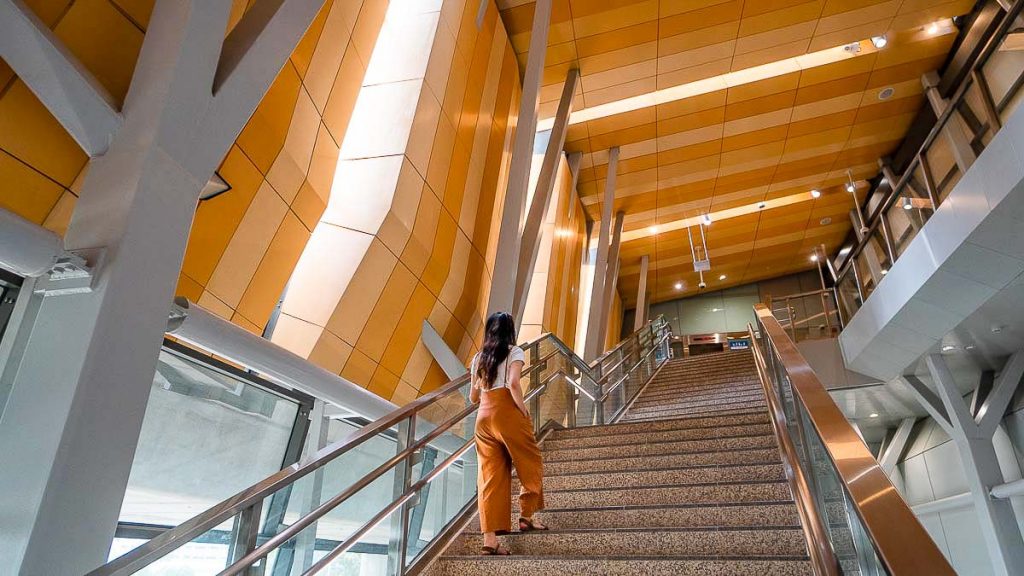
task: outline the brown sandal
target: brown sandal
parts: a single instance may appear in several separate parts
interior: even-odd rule
[[[495,547],[483,546],[481,549],[481,555],[486,556],[507,556],[511,555],[511,551],[499,544]]]
[[[519,521],[519,526],[520,532],[543,531],[549,530],[549,527],[543,525],[527,519],[520,516]]]

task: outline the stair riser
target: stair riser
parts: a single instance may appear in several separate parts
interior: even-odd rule
[[[545,462],[606,458],[618,458],[701,452],[702,453],[755,448],[775,448],[775,441],[773,436],[759,436],[716,439],[621,446],[599,447],[580,449],[572,449],[544,452]]]
[[[551,510],[539,512],[536,517],[546,525],[563,530],[605,528],[611,529],[624,528],[651,528],[746,527],[800,527],[800,522],[795,507],[791,504],[760,504],[701,507],[617,508],[589,510]],[[478,520],[474,519],[470,527],[475,533],[480,531]],[[518,516],[511,518],[515,526]]]
[[[681,406],[676,408],[664,407],[660,410],[651,409],[631,411],[624,417],[629,420],[642,419],[660,419],[684,417],[699,414],[712,413],[716,415],[723,415],[735,411],[750,411],[756,409],[766,409],[766,404],[763,399],[757,401],[749,401],[734,403],[727,403],[723,402],[712,406]]]
[[[690,560],[608,559],[581,558],[577,559],[552,559],[514,558],[491,558],[447,559],[440,562],[427,576],[508,576],[553,575],[622,576],[809,576],[813,573],[807,560],[724,560],[712,559]]]
[[[546,462],[543,467],[546,476],[570,474],[609,472],[652,469],[657,467],[676,468],[691,466],[715,466],[719,465],[777,463],[781,462],[778,450],[773,447],[768,449],[736,450],[724,452],[661,455],[635,458],[620,458],[597,460]]]
[[[581,491],[547,492],[545,497],[546,505],[552,508],[586,508],[616,506],[645,506],[689,504],[713,504],[731,502],[750,502],[783,501],[791,499],[787,485],[779,483],[767,484],[729,484],[698,486],[677,486],[653,488],[633,488]]]
[[[796,529],[776,530],[769,529],[751,530],[694,530],[642,532],[557,532],[509,535],[502,540],[514,555],[545,556],[610,556],[629,555],[652,556],[758,556],[762,557],[783,556],[804,556],[806,552],[802,533]],[[471,555],[479,552],[483,541],[480,535],[462,535],[449,548],[448,553],[455,555]]]
[[[698,428],[712,428],[725,425],[756,424],[769,422],[767,415],[759,412],[752,414],[736,415],[723,418],[707,418],[697,417],[686,419],[634,424],[617,424],[587,427],[556,431],[548,439],[553,440],[559,440],[573,438],[587,438],[611,435],[622,436],[636,433],[640,433]]]
[[[644,398],[656,398],[686,396],[707,396],[721,393],[745,391],[758,391],[763,390],[759,382],[729,382],[715,385],[702,385],[689,387],[677,386],[665,386],[653,389],[646,390],[643,395]]]
[[[669,407],[683,406],[690,407],[703,407],[712,406],[726,402],[755,401],[764,399],[764,394],[761,390],[744,391],[740,390],[717,393],[712,395],[679,395],[645,399],[644,401],[635,403],[630,411],[639,411]]]
[[[766,434],[773,433],[769,424],[753,424],[751,425],[725,426],[717,428],[703,428],[683,430],[653,432],[620,436],[600,436],[588,438],[577,438],[564,440],[558,439],[549,439],[544,442],[545,450],[581,448],[603,446],[617,446],[641,443],[693,440]]]
[[[638,487],[657,485],[683,485],[727,482],[736,483],[786,480],[781,465],[756,465],[752,466],[736,466],[713,468],[693,468],[673,470],[656,470],[556,476],[545,477],[544,484],[546,490],[571,490]],[[514,482],[513,493],[518,494],[518,483]]]

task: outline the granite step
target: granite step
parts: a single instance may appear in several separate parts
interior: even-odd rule
[[[543,442],[545,450],[553,450],[574,448],[579,449],[591,447],[671,441],[693,440],[755,435],[772,433],[772,428],[767,422],[756,424],[737,424],[703,428],[690,428],[678,430],[666,430],[618,435],[607,435],[573,438],[549,438]]]
[[[687,415],[714,413],[732,410],[743,410],[748,411],[755,408],[762,408],[766,406],[765,398],[762,394],[759,398],[741,398],[734,401],[725,401],[691,404],[681,402],[675,405],[667,404],[636,409],[631,408],[623,418],[630,420],[634,418],[645,418],[653,416],[661,418],[670,418]]]
[[[722,452],[741,449],[760,448],[776,448],[774,435],[757,435],[695,440],[689,440],[592,447],[585,448],[571,447],[563,449],[545,450],[543,455],[545,463],[572,460],[589,460],[601,458],[617,458],[694,453]]]
[[[806,555],[806,547],[802,530],[795,527],[783,527],[754,529],[742,527],[721,527],[716,529],[698,528],[665,528],[655,531],[643,528],[603,529],[553,529],[549,531],[510,534],[502,538],[502,542],[514,555],[547,556],[616,556],[630,554],[650,557],[661,556],[700,556],[711,557],[725,555],[747,557],[800,557]],[[448,549],[448,553],[457,556],[478,554],[483,542],[482,535],[468,533],[459,536]]]
[[[747,411],[753,409],[759,409],[766,410],[766,406],[763,402],[759,404],[739,404],[714,410],[702,410],[698,408],[696,413],[694,410],[670,410],[663,412],[655,412],[648,414],[637,415],[627,418],[622,419],[628,422],[639,422],[689,416],[698,413],[711,413],[716,415],[725,416],[740,411]]]
[[[764,393],[760,390],[754,390],[744,391],[739,390],[735,391],[725,391],[704,395],[692,395],[682,394],[675,396],[648,398],[639,399],[631,408],[632,411],[638,411],[654,407],[675,406],[707,406],[727,401],[755,400],[759,398],[764,399]]]
[[[750,413],[724,417],[704,417],[700,416],[651,422],[637,423],[620,423],[598,426],[584,427],[555,431],[549,436],[549,440],[555,439],[584,438],[603,436],[620,436],[638,433],[699,428],[712,428],[723,425],[769,423],[768,415],[760,410]]]
[[[657,557],[628,556],[598,558],[590,556],[572,557],[553,557],[516,556],[504,557],[457,556],[442,558],[433,566],[426,576],[526,576],[542,574],[604,576],[808,576],[812,574],[810,562],[805,558],[775,558]]]
[[[730,379],[721,381],[696,380],[691,382],[659,382],[657,385],[653,384],[645,390],[644,396],[651,395],[658,395],[670,393],[681,393],[712,392],[716,390],[726,390],[741,387],[759,387],[761,382],[757,379]]]
[[[641,470],[658,466],[670,468],[713,466],[723,466],[741,464],[773,464],[782,463],[778,449],[773,446],[768,448],[739,449],[722,452],[717,451],[698,453],[668,454],[649,456],[588,459],[544,462],[544,477],[591,472],[611,472],[635,470]]]
[[[611,472],[592,472],[572,474],[551,475],[544,477],[544,486],[546,491],[641,487],[656,485],[685,485],[771,481],[785,481],[784,470],[780,464],[739,464],[737,465],[651,469]],[[513,484],[513,493],[518,494],[518,481]]]
[[[769,482],[719,483],[683,485],[643,486],[573,490],[545,490],[545,505],[552,508],[590,508],[607,506],[613,503],[619,506],[635,506],[676,505],[682,502],[689,503],[715,505],[727,502],[731,503],[744,502],[753,503],[792,500],[788,484],[780,481]],[[513,499],[514,507],[518,506],[517,499]]]
[[[730,527],[800,527],[800,520],[796,509],[792,502],[762,503],[726,503],[713,506],[698,504],[688,504],[653,506],[607,507],[560,509],[549,508],[537,513],[537,518],[544,524],[556,529],[619,528],[640,528],[655,529],[659,528]],[[469,532],[480,533],[478,519],[474,518],[469,527]],[[519,516],[512,516],[513,527]]]

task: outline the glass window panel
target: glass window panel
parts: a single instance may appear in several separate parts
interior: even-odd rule
[[[185,357],[165,350],[160,355],[129,481],[120,515],[120,521],[175,526],[280,470],[299,408],[299,403]]]

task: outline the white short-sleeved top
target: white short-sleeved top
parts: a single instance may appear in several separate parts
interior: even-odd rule
[[[484,392],[508,387],[508,382],[509,368],[510,364],[517,361],[525,363],[525,352],[519,346],[511,346],[509,356],[499,365],[494,382],[489,389],[481,387]],[[471,366],[471,374],[476,379],[476,370],[479,353],[473,359]]]

